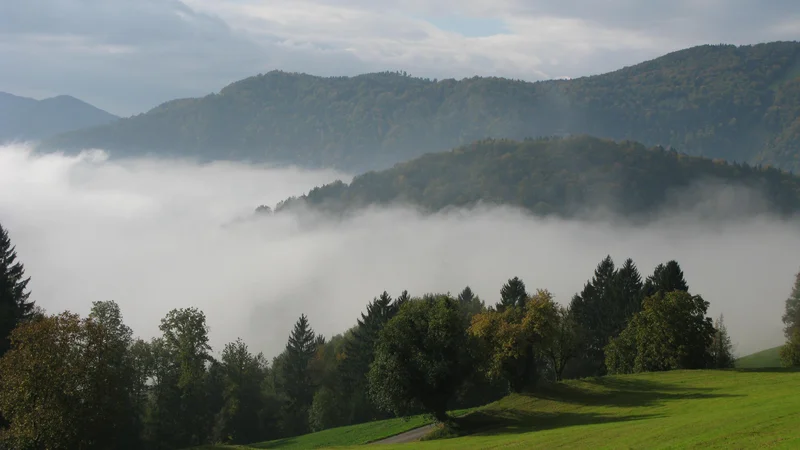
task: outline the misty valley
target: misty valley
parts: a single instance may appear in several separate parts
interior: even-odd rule
[[[400,71],[326,77],[276,70],[237,81],[205,97],[173,99],[140,114],[121,118],[68,95],[39,100],[0,92],[0,449],[93,449],[358,448],[368,444],[402,448],[728,448],[800,445],[796,424],[800,394],[800,180],[800,42],[769,42],[758,45],[698,45],[605,74],[533,82],[497,77],[453,79],[416,78]]]

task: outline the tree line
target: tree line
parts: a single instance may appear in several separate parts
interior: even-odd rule
[[[413,297],[405,290],[394,298],[386,292],[370,301],[352,328],[328,339],[315,332],[307,316],[301,315],[290,332],[283,352],[269,360],[240,340],[226,344],[218,357],[212,354],[205,313],[195,308],[172,309],[160,322],[161,335],[148,341],[135,338],[115,301],[94,302],[86,318],[70,312],[49,315],[30,302],[24,270],[5,230],[0,226],[0,306],[2,313],[0,375],[1,446],[17,449],[174,449],[210,443],[251,443],[396,416],[428,414],[440,421],[450,421],[448,411],[484,404],[512,392],[535,392],[540,385],[569,378],[679,369],[729,368],[733,366],[731,343],[721,316],[716,322],[706,315],[710,303],[691,291],[678,261],[660,264],[644,279],[631,258],[618,267],[609,255],[600,262],[589,280],[567,305],[560,305],[546,289],[531,290],[516,276],[500,287],[497,303],[488,305],[467,286],[457,295],[436,292]]]

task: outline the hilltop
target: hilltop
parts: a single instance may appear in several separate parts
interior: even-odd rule
[[[751,201],[737,194],[736,214],[749,214],[769,209],[785,215],[800,211],[800,178],[776,169],[754,167],[686,155],[629,141],[618,142],[586,136],[566,138],[544,138],[521,141],[501,140],[484,140],[446,152],[432,153],[383,171],[365,173],[354,178],[349,185],[339,181],[312,190],[305,195],[281,202],[274,208],[277,212],[302,206],[333,213],[347,212],[374,205],[405,203],[417,206],[427,212],[436,212],[452,207],[468,207],[483,203],[521,207],[537,215],[575,216],[588,211],[606,210],[632,218],[645,218],[665,207],[689,208],[703,199],[699,188],[713,186],[719,189],[749,188],[763,197]],[[702,212],[716,214],[706,205]]]
[[[610,73],[576,79],[529,82],[494,77],[438,80],[415,78],[402,73],[376,73],[350,77],[324,77],[275,71],[238,81],[209,96],[169,101],[147,112],[106,126],[66,133],[43,144],[42,149],[80,149],[93,146],[111,150],[112,155],[169,154],[207,159],[230,159],[331,167],[351,171],[384,168],[426,153],[443,150],[486,138],[522,139],[528,137],[581,134],[678,148],[692,155],[776,165],[789,170],[800,167],[800,42],[778,42],[748,46],[708,45],[690,48]]]
[[[108,124],[117,120],[118,117],[73,97],[65,95],[38,100],[0,92],[0,142],[20,140],[36,140],[73,130]]]

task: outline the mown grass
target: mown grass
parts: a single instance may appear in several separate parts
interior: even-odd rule
[[[441,431],[438,435],[459,434],[463,436],[401,445],[380,445],[381,449],[409,448],[476,449],[511,448],[732,448],[800,448],[800,371],[768,368],[715,371],[679,371],[570,381],[549,387],[531,395],[513,395],[473,411],[457,420],[454,429]],[[397,419],[329,430],[286,440],[257,444],[241,448],[364,448],[359,445],[396,434],[428,423],[423,417],[417,417],[408,422]]]
[[[774,368],[781,367],[781,362],[779,352],[781,347],[780,346],[761,351],[756,353],[739,358],[735,362],[736,368]]]

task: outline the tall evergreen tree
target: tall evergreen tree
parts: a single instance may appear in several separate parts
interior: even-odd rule
[[[34,314],[34,302],[29,301],[30,293],[27,288],[30,278],[25,277],[23,264],[17,260],[16,249],[11,243],[7,230],[0,223],[0,357],[9,349],[9,336],[12,330],[22,321]]]
[[[619,269],[616,274],[618,288],[617,307],[618,316],[615,325],[614,335],[619,334],[624,328],[627,321],[632,315],[638,312],[642,309],[643,292],[643,284],[641,276],[637,268],[632,259],[628,258]]]
[[[368,304],[366,312],[361,314],[361,318],[357,320],[357,325],[353,330],[352,337],[345,343],[345,353],[346,357],[342,364],[342,381],[346,391],[351,393],[349,423],[356,423],[386,417],[368,396],[367,381],[367,374],[374,359],[375,346],[380,332],[392,317],[398,312],[402,305],[411,301],[406,290],[394,302],[385,290],[381,295]]]
[[[666,293],[677,291],[689,292],[689,288],[678,262],[674,260],[671,260],[665,264],[659,264],[655,269],[653,274],[647,278],[644,288],[644,296],[649,297],[659,292]]]
[[[483,301],[476,295],[474,293],[469,286],[466,286],[457,297],[459,309],[467,327],[468,327],[473,316],[482,312],[486,309]]]
[[[498,305],[498,310],[508,307],[516,306],[523,307],[528,296],[524,282],[516,276],[508,280],[508,282],[502,286],[500,293],[501,297],[500,302]]]
[[[619,278],[612,259],[609,254],[596,267],[593,278],[586,283],[582,292],[573,297],[570,308],[574,315],[574,319],[582,331],[583,339],[585,373],[581,375],[601,375],[605,373],[605,362],[604,348],[616,328],[613,319],[619,295]]]
[[[283,389],[288,399],[286,407],[286,422],[284,427],[287,432],[294,435],[308,432],[308,413],[313,400],[315,388],[312,383],[309,365],[316,351],[316,337],[305,315],[301,315],[290,335],[285,349],[286,359],[283,366]]]
[[[411,297],[410,296],[407,290],[405,290],[394,300],[395,309],[399,311],[399,310],[403,305],[409,301]]]
[[[733,354],[733,346],[724,322],[724,318],[721,314],[714,324],[714,332],[713,339],[709,353],[710,353],[713,367],[718,369],[733,368],[735,361]]]

